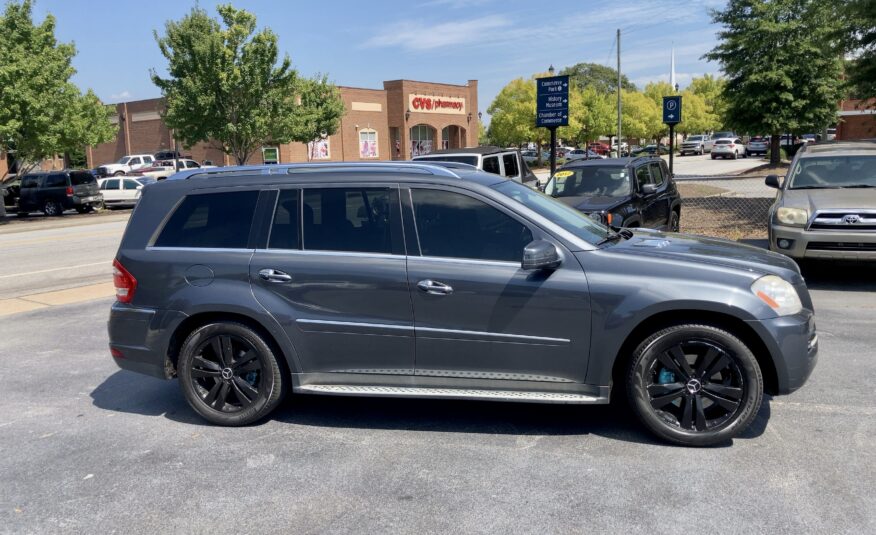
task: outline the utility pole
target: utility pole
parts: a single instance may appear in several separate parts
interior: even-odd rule
[[[617,40],[617,73],[618,77],[617,86],[617,156],[621,158],[622,152],[622,147],[621,142],[622,138],[622,134],[621,130],[622,126],[622,104],[621,93],[622,89],[621,84],[621,30],[617,28],[616,42]]]

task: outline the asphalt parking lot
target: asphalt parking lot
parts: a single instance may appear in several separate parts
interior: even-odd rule
[[[876,344],[876,280],[872,266],[845,264],[806,269],[817,311],[821,350],[819,363],[809,383],[793,395],[766,400],[753,426],[730,446],[708,449],[679,448],[654,441],[622,408],[425,400],[421,401],[292,396],[272,418],[256,426],[234,429],[207,426],[188,408],[176,384],[118,370],[108,353],[105,325],[111,298],[84,299],[0,317],[0,368],[4,396],[0,416],[0,531],[19,532],[288,532],[305,533],[332,532],[584,532],[677,533],[681,531],[733,533],[867,533],[876,527],[876,404],[874,348]],[[22,264],[45,242],[4,246],[4,255]],[[68,266],[70,251],[59,246],[51,263]],[[44,237],[16,231],[17,239]],[[15,276],[0,280],[3,289]]]

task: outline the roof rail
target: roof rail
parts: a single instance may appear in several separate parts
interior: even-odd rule
[[[338,162],[283,164],[233,166],[185,170],[178,172],[167,179],[177,180],[214,175],[241,174],[275,175],[335,171],[363,171],[414,172],[454,178],[462,178],[450,168],[436,164],[402,161],[383,161],[381,162]]]

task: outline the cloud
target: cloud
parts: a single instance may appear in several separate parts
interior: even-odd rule
[[[507,29],[513,25],[507,17],[498,15],[491,15],[469,20],[446,22],[435,24],[428,24],[421,21],[402,21],[385,27],[376,35],[364,42],[364,47],[377,48],[400,46],[410,50],[420,51],[484,41],[484,36],[499,29]]]
[[[113,94],[109,95],[112,100],[123,100],[131,98],[132,96],[131,92],[127,90],[123,90],[121,93]]]

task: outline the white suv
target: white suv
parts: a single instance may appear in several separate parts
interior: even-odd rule
[[[115,163],[101,165],[97,169],[97,173],[99,177],[116,176],[120,176],[137,169],[144,167],[151,166],[155,160],[152,154],[140,154],[138,155],[130,155],[124,156]]]

